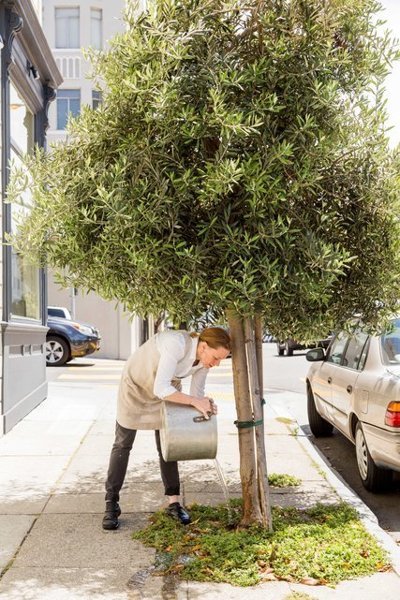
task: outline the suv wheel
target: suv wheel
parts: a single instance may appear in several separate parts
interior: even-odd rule
[[[315,437],[319,437],[330,436],[333,431],[333,425],[324,419],[317,411],[315,404],[314,396],[311,388],[310,384],[307,384],[307,408],[308,418],[309,424],[311,431]]]
[[[47,366],[60,366],[66,363],[69,359],[70,355],[70,351],[69,347],[67,343],[63,338],[53,335],[49,335],[46,339],[46,362]]]
[[[363,485],[368,491],[375,492],[386,490],[390,484],[393,474],[392,470],[377,467],[370,454],[367,445],[361,423],[357,423],[355,435],[355,441],[357,464],[359,472]]]

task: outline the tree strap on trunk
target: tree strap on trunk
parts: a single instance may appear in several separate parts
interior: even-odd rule
[[[251,421],[237,421],[239,420],[234,421],[234,423],[238,429],[242,429],[254,427],[258,426],[262,424],[263,424],[263,419],[262,419],[255,421],[254,419]]]
[[[256,420],[253,419],[252,421],[237,421],[239,420],[234,421],[234,426],[235,424],[238,429],[243,429],[247,428],[256,427],[263,424],[263,418]],[[262,406],[266,404],[266,400],[262,398],[261,400],[261,404]]]

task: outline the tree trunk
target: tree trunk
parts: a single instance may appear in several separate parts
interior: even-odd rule
[[[260,360],[257,362],[253,320],[249,319],[244,320],[233,310],[228,310],[227,315],[232,341],[232,360],[235,398],[238,422],[249,423],[250,427],[238,428],[240,459],[240,474],[242,487],[243,505],[243,513],[241,527],[256,523],[272,529],[271,513],[270,509],[264,441],[264,428],[262,423],[256,426],[250,425],[255,421],[262,421],[263,417],[259,379],[259,370],[263,366],[259,347]]]
[[[262,341],[260,336],[259,327],[262,321],[258,318],[254,320],[246,317],[245,324],[246,350],[253,412],[255,421],[261,423],[255,427],[257,477],[259,501],[262,515],[262,522],[263,526],[268,527],[272,532],[272,523],[265,448],[264,415],[262,400],[263,402],[262,375]],[[256,339],[261,341],[261,345],[256,343]]]
[[[263,392],[264,388],[263,383],[263,352],[262,347],[263,341],[263,333],[262,320],[260,315],[256,313],[254,320],[255,342],[258,373],[258,378],[261,397],[263,400]]]
[[[243,512],[241,526],[245,527],[253,523],[262,523],[263,520],[258,495],[257,468],[257,461],[254,428],[238,428],[238,434],[240,458],[240,473],[243,503]],[[233,310],[228,310],[227,315],[232,343],[231,345],[235,402],[238,422],[249,422],[253,420],[245,346],[243,319]]]

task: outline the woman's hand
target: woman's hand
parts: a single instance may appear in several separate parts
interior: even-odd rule
[[[203,398],[192,398],[191,405],[195,408],[208,420],[210,417],[210,415],[216,415],[218,411],[217,406],[211,398],[205,397]]]

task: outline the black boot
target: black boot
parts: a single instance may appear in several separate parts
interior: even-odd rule
[[[189,513],[181,506],[179,502],[175,502],[170,504],[166,510],[167,514],[176,520],[180,522],[185,525],[188,525],[191,521]]]
[[[112,501],[107,501],[106,506],[105,513],[103,518],[102,525],[103,529],[108,530],[114,530],[119,527],[119,523],[118,518],[121,514],[121,510],[118,502]]]

